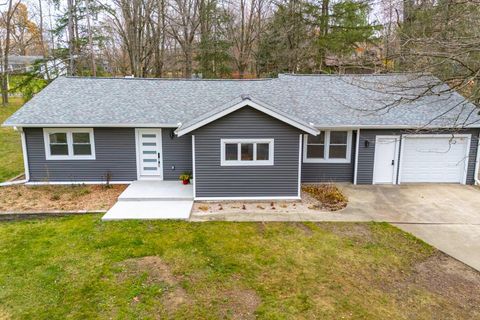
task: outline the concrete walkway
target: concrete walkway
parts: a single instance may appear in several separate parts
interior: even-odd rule
[[[480,271],[480,188],[471,186],[431,184],[433,185],[374,186],[360,186],[346,185],[342,187],[349,199],[349,205],[344,210],[333,212],[282,214],[275,213],[269,214],[262,213],[212,214],[207,216],[195,214],[190,217],[190,221],[210,221],[214,220],[233,221],[330,221],[359,222],[374,221],[391,223],[405,231],[409,232],[446,253]]]

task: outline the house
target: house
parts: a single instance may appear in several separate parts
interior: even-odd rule
[[[37,73],[45,79],[66,75],[67,66],[62,60],[54,58],[48,58],[46,59],[42,56],[31,56],[9,55],[8,58],[8,65],[6,70],[10,74],[22,74],[34,71],[36,64],[38,69]],[[0,72],[3,72],[3,65],[0,65]],[[49,77],[46,76],[48,72]]]
[[[14,74],[20,74],[32,71],[34,67],[35,62],[43,59],[43,56],[34,56],[12,55],[8,55],[8,61],[7,72]],[[3,72],[3,65],[0,65],[0,72]]]
[[[344,182],[360,184],[448,183],[473,184],[478,176],[480,118],[473,105],[432,76],[415,74],[391,74],[387,75],[281,75],[273,79],[241,80],[205,80],[59,77],[7,120],[3,125],[16,127],[21,132],[26,176],[29,184],[103,183],[129,183],[136,180],[176,180],[183,171],[193,172],[193,191],[195,199],[299,199],[300,184],[312,182]]]

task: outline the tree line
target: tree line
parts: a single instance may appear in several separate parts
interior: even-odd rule
[[[480,64],[480,4],[474,0],[197,0],[3,0],[0,21],[0,57],[2,61],[2,93],[6,94],[8,55],[38,55],[43,57],[36,70],[42,70],[42,76],[48,80],[59,74],[59,70],[52,71],[46,61],[53,60],[63,62],[53,64],[70,75],[99,76],[238,78],[270,77],[282,72],[296,73],[379,72],[406,71],[433,73],[476,103],[480,100],[479,84]]]

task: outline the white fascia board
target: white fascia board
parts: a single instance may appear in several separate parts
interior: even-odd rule
[[[137,124],[91,124],[85,123],[87,124],[2,124],[2,127],[20,127],[29,128],[27,127],[34,128],[68,128],[87,127],[91,128],[96,127],[125,128],[177,128],[178,124],[167,123],[163,123],[153,124],[154,123],[146,124],[141,123]]]
[[[290,125],[310,134],[314,135],[318,135],[319,131],[312,126],[308,126],[296,121],[289,118],[257,103],[249,99],[245,99],[245,100],[210,116],[189,126],[182,128],[177,129],[176,133],[178,137],[182,136],[203,126],[240,109],[246,106],[248,106],[262,112]]]
[[[421,130],[444,129],[453,129],[460,130],[480,128],[480,125],[476,126],[459,127],[451,126],[429,126],[407,125],[316,125],[315,123],[314,127],[320,130],[325,129],[329,130],[333,129],[338,130],[345,130],[368,129],[406,129]]]

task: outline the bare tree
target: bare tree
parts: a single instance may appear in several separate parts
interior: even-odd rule
[[[94,49],[92,29],[90,20],[91,16],[90,9],[90,2],[89,0],[85,0],[86,15],[87,23],[88,41],[89,45],[91,62],[92,74],[95,78],[96,76],[96,66]]]
[[[183,60],[184,66],[183,75],[187,78],[191,77],[193,70],[194,48],[194,42],[197,30],[200,24],[199,13],[199,0],[172,0],[170,4],[169,9],[167,12],[168,25],[169,25],[168,31],[178,43],[182,51],[184,62]]]
[[[75,40],[74,19],[73,14],[74,16],[74,5],[73,0],[67,0],[68,12],[68,38],[69,60],[69,74],[71,75],[75,75],[75,60],[74,62],[75,56]]]
[[[20,1],[14,3],[13,0],[8,0],[8,8],[6,12],[2,14],[3,25],[5,26],[5,36],[3,42],[3,50],[1,50],[0,55],[3,59],[2,77],[1,81],[2,101],[2,105],[5,106],[8,104],[8,72],[9,62],[8,58],[10,51],[10,44],[11,28],[12,18],[16,11]]]
[[[257,39],[260,31],[258,27],[258,23],[259,15],[261,18],[265,2],[264,0],[239,0],[238,5],[234,2],[227,4],[227,10],[230,12],[231,18],[228,25],[229,36],[233,43],[233,56],[240,78],[244,77],[246,69],[250,64],[255,42]]]

